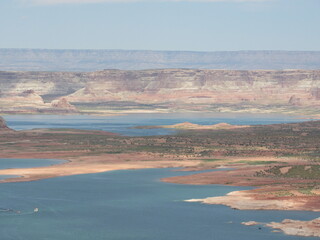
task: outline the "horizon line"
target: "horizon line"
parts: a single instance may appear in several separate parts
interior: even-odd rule
[[[98,48],[100,49],[88,48],[21,48],[9,47],[11,48],[0,47],[0,50],[46,50],[67,51],[133,51],[137,52],[141,51],[148,52],[200,52],[205,52],[209,53],[218,52],[320,52],[320,50],[266,50],[268,49],[260,50],[160,50],[140,49],[112,49],[104,48],[106,49]]]

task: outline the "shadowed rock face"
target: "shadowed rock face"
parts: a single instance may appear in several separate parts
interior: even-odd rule
[[[235,104],[247,103],[258,104],[271,104],[309,106],[316,106],[320,104],[320,70],[291,70],[279,71],[259,70],[251,71],[215,70],[168,69],[156,70],[127,71],[123,70],[107,70],[88,73],[56,72],[0,72],[1,100],[23,95],[38,95],[51,100],[63,98],[63,103],[87,103],[110,102],[133,102],[141,104],[154,104],[197,105],[226,103]]]
[[[0,118],[0,128],[4,128],[7,127],[5,121],[1,116]]]
[[[11,131],[11,129],[7,127],[7,125],[4,119],[0,116],[0,132],[3,131]]]

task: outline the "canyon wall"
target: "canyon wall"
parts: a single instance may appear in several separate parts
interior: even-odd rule
[[[61,104],[51,104],[51,107],[58,106],[69,106],[69,104],[119,102],[130,102],[140,104],[167,104],[176,108],[182,105],[231,104],[241,104],[245,103],[265,105],[273,104],[295,106],[320,106],[320,70],[285,70],[281,71],[259,70],[250,71],[230,70],[204,70],[182,69],[161,69],[157,70],[108,70],[92,72],[14,72],[0,71],[0,100],[21,98],[27,101],[47,104],[53,100],[60,100]]]

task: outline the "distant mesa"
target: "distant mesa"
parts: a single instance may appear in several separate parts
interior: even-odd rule
[[[320,69],[320,51],[227,51],[207,52],[185,51],[157,51],[135,50],[57,50],[35,49],[0,49],[0,67],[2,70],[17,71],[74,71],[89,72],[104,69],[140,70],[145,69],[180,68],[207,69],[253,70],[254,69],[274,69],[278,70],[287,69]]]

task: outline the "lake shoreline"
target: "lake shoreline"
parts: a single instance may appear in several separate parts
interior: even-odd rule
[[[119,156],[98,156],[94,158],[91,157],[91,163],[80,163],[88,159],[82,157],[66,160],[67,162],[45,167],[6,169],[0,170],[0,175],[18,175],[22,177],[1,179],[0,183],[19,182],[27,182],[64,176],[105,172],[107,171],[137,169],[158,168],[163,168],[182,167],[181,171],[190,171],[205,170],[199,167],[199,161],[191,160],[182,162],[173,160],[169,161],[163,160],[158,161],[150,160],[150,154],[139,154],[135,157],[139,159],[145,157],[144,161],[125,162],[119,163],[119,158],[125,159],[129,157],[132,158],[134,157],[127,154]],[[212,204],[225,205],[235,209],[244,210],[288,210],[311,211],[319,212],[320,209],[309,203],[309,205],[302,201],[294,198],[284,200],[262,199],[257,198],[257,192],[262,189],[247,190],[230,192],[227,195],[218,197],[211,197],[204,199],[194,199],[184,200],[187,202],[199,202],[207,204]],[[300,221],[288,220],[284,223],[270,223],[265,226],[272,227],[279,229],[285,233],[300,236],[319,236],[320,232],[318,229],[318,219],[308,221]],[[163,179],[160,181],[171,183],[182,184],[200,184],[194,179],[198,176],[193,174],[185,176],[171,177]],[[182,183],[175,179],[191,178],[195,180],[192,182]],[[212,171],[199,174],[212,174],[221,175],[222,171]],[[292,233],[288,229],[297,227],[304,230]],[[250,183],[245,184],[226,184],[224,185],[243,186],[250,186]],[[98,162],[103,158],[108,158],[108,164]],[[232,170],[228,170],[225,172],[234,171],[241,171],[241,166]],[[269,157],[268,159],[261,159],[265,161],[275,160]],[[153,158],[159,158],[159,156],[153,156]],[[236,158],[237,162],[240,159]],[[290,222],[290,224],[285,223]]]
[[[65,159],[71,162],[47,167],[41,167],[0,170],[0,175],[17,175],[22,177],[5,179],[0,182],[23,182],[65,176],[105,172],[114,170],[181,167],[185,170],[192,171],[221,168],[229,168],[224,171],[209,171],[182,176],[168,177],[160,180],[168,183],[197,185],[212,184],[255,187],[255,189],[237,192],[232,192],[224,196],[196,200],[213,204],[226,205],[236,209],[267,210],[294,210],[319,212],[320,208],[319,174],[320,166],[317,156],[320,145],[317,139],[320,132],[320,121],[252,126],[244,128],[211,130],[204,129],[183,131],[173,135],[145,136],[122,136],[108,132],[95,130],[59,129],[42,129],[18,131],[4,131],[0,134],[2,158],[32,158]]]
[[[161,179],[161,181],[170,183],[198,185],[217,184],[233,186],[241,186],[254,187],[256,189],[236,192],[232,192],[225,196],[202,199],[192,199],[186,201],[195,201],[210,204],[222,204],[235,209],[244,210],[292,210],[311,211],[320,212],[320,203],[317,203],[318,196],[311,197],[306,195],[300,194],[275,198],[276,197],[269,194],[275,190],[288,189],[287,182],[276,179],[263,179],[247,178],[251,173],[264,168],[260,166],[245,166],[233,163],[246,159],[246,161],[256,161],[258,157],[250,158],[240,158],[234,157],[227,160],[231,163],[223,167],[231,167],[235,169],[220,171],[213,171],[182,176],[178,176]],[[0,183],[13,182],[24,182],[33,181],[56,177],[95,173],[118,170],[158,168],[174,168],[178,167],[188,171],[193,171],[213,169],[215,168],[201,165],[201,161],[192,159],[186,160],[167,159],[168,156],[162,157],[156,154],[144,153],[137,153],[135,154],[110,154],[99,156],[82,156],[75,158],[65,158],[67,162],[44,167],[24,168],[0,169],[0,175],[9,175],[22,176],[17,178],[7,178],[0,181]],[[260,161],[268,162],[278,160],[272,157],[260,158]],[[276,183],[283,184],[275,189],[269,186]],[[38,158],[35,154],[34,158]]]

